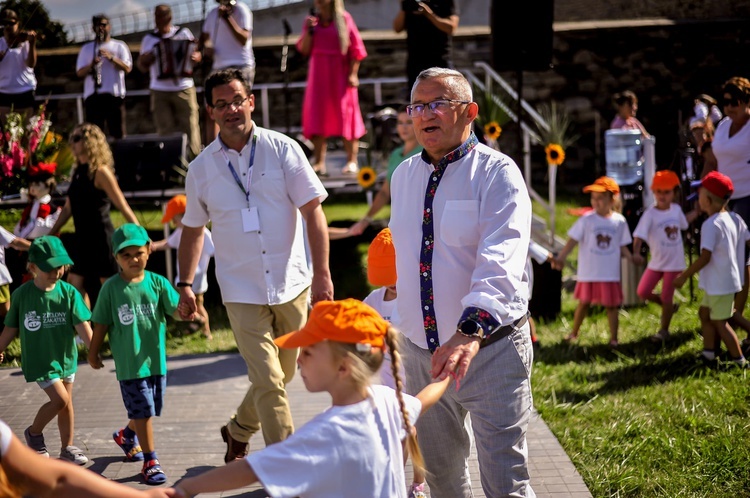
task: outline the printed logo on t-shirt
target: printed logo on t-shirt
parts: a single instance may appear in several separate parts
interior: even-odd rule
[[[591,253],[595,255],[610,255],[614,252],[619,250],[617,232],[615,228],[607,226],[602,227],[595,227],[592,236],[592,245],[587,244]]]
[[[149,320],[155,318],[155,307],[153,303],[137,304],[132,309],[128,304],[124,304],[118,308],[118,317],[122,325],[130,325],[137,319],[144,319]]]
[[[30,311],[25,314],[24,323],[24,327],[29,331],[36,331],[40,329],[42,325],[42,321],[35,311]]]
[[[680,233],[679,227],[675,226],[664,226],[664,231],[667,237],[670,241],[674,241],[675,240],[679,237],[679,233]]]
[[[600,249],[605,250],[609,248],[612,238],[610,235],[606,234],[598,234],[596,235],[597,247]]]

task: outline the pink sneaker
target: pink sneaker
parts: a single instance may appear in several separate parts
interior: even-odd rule
[[[423,482],[421,483],[412,483],[408,493],[408,498],[427,498],[425,491],[425,483]]]

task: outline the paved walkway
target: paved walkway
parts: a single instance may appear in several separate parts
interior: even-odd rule
[[[172,483],[183,477],[195,475],[215,466],[222,465],[225,448],[218,430],[224,424],[244,395],[248,386],[244,364],[239,354],[170,357],[167,397],[162,417],[155,419],[154,430],[159,458]],[[137,488],[146,489],[139,475],[141,463],[123,462],[122,453],[112,440],[111,433],[126,423],[125,413],[114,372],[113,360],[106,360],[104,369],[95,371],[83,363],[79,366],[74,393],[76,423],[74,444],[82,448],[90,459],[88,468],[109,478]],[[591,496],[583,481],[557,440],[540,417],[535,414],[529,428],[528,440],[532,484],[539,497],[562,498]],[[35,384],[26,384],[19,369],[0,369],[0,416],[23,441],[23,432],[47,397]],[[330,405],[328,394],[313,394],[306,391],[300,377],[296,376],[289,388],[291,407],[295,422],[299,426]],[[259,485],[238,491],[206,496],[242,496],[248,498],[263,498],[267,496]],[[59,443],[59,434],[54,420],[44,431],[48,448],[56,448]],[[484,497],[479,482],[477,462],[473,456],[471,466],[475,497]],[[251,441],[251,452],[263,448],[262,437],[256,434]]]

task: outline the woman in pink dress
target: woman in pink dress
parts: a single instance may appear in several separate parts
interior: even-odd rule
[[[310,56],[310,61],[302,114],[303,135],[314,143],[314,170],[321,175],[326,175],[325,157],[328,137],[343,137],[347,160],[343,173],[355,173],[359,170],[357,165],[358,139],[366,133],[358,99],[358,71],[361,61],[367,54],[358,30],[349,13],[344,10],[343,0],[315,0],[317,14],[306,19],[301,36],[296,44],[298,51],[305,56]]]

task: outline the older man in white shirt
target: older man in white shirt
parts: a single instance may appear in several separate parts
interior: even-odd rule
[[[266,446],[286,439],[294,429],[285,387],[296,371],[297,349],[280,349],[272,342],[275,338],[302,327],[306,321],[310,295],[313,302],[333,299],[333,287],[328,263],[329,249],[326,218],[321,205],[327,194],[298,144],[281,133],[259,127],[250,119],[255,103],[249,84],[239,69],[225,69],[210,75],[205,84],[206,107],[220,127],[220,134],[190,165],[186,180],[187,203],[178,255],[180,272],[180,310],[184,317],[197,309],[192,287],[195,270],[202,250],[203,228],[210,220],[215,248],[216,274],[232,329],[240,352],[245,360],[251,385],[236,413],[220,431],[227,446],[225,462],[243,458],[247,453],[248,439],[261,429]],[[306,257],[305,232],[313,265],[311,273]]]
[[[421,72],[414,86],[409,110],[418,140],[425,152],[403,162],[392,178],[392,214],[390,223],[397,256],[399,326],[406,337],[404,350],[408,391],[417,392],[434,378],[456,377],[456,385],[416,424],[425,460],[431,494],[435,498],[472,497],[468,464],[470,438],[463,421],[470,412],[478,453],[482,486],[487,496],[535,496],[529,482],[526,432],[532,405],[530,374],[533,356],[527,321],[528,283],[525,270],[530,234],[531,204],[520,170],[510,158],[479,143],[470,126],[478,113],[469,82],[457,71],[433,68]]]

